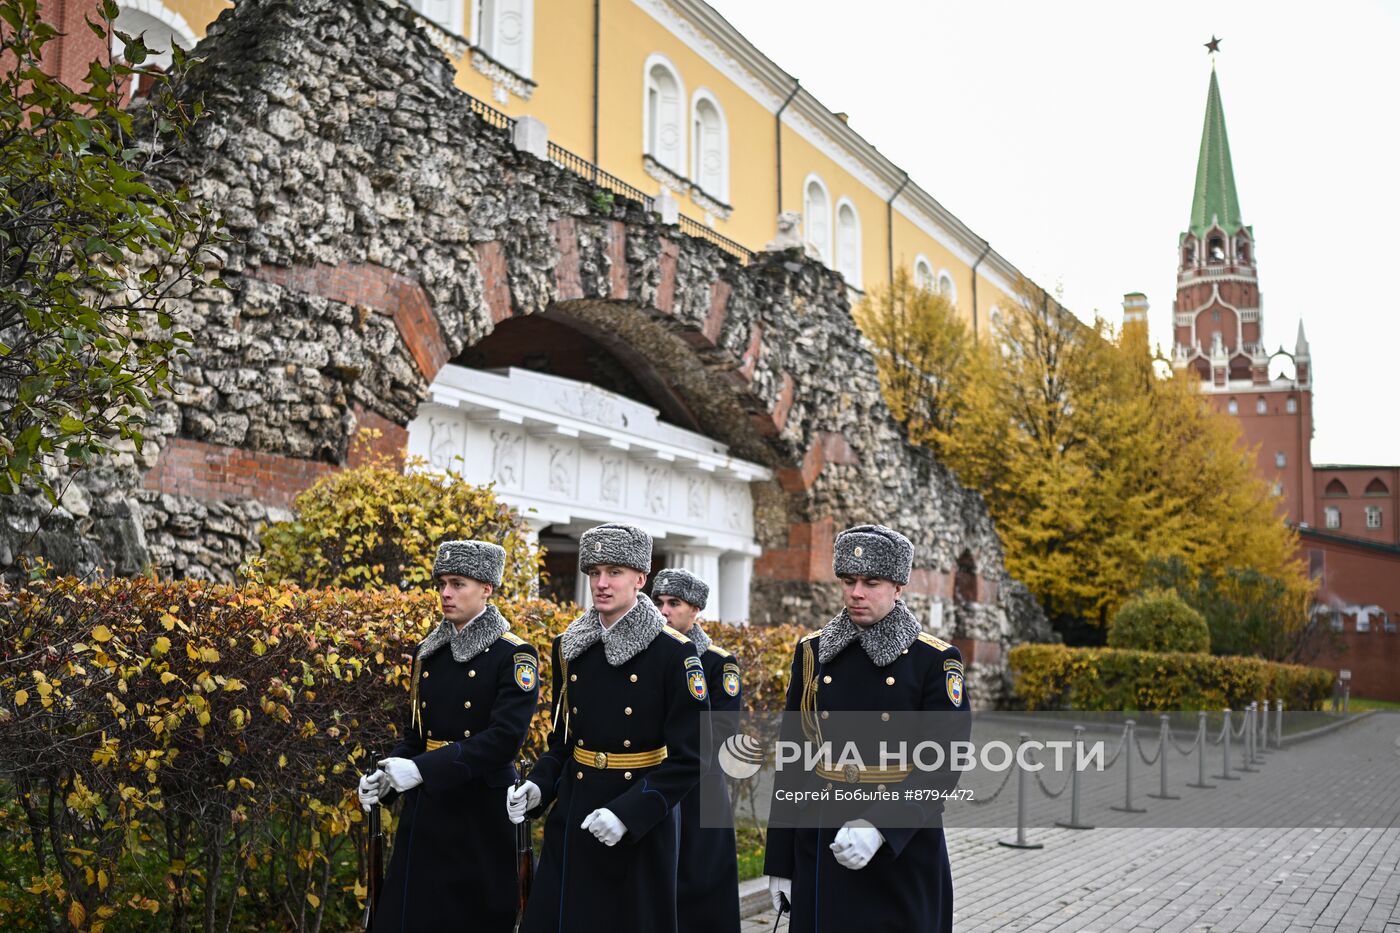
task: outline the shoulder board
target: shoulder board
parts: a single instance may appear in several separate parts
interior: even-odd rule
[[[526,644],[525,640],[515,635],[509,631],[505,631],[500,637],[512,645],[520,646]]]
[[[731,656],[731,653],[717,645],[711,644],[709,650],[714,652],[722,658],[726,658]]]
[[[822,634],[823,629],[818,629],[817,631],[807,634],[801,639],[799,643],[807,642],[816,638]]]
[[[921,632],[918,636],[918,640],[930,645],[940,651],[948,650],[953,647],[951,644],[925,632]]]
[[[663,625],[663,632],[679,642],[685,643],[689,643],[690,641],[686,636],[668,625]]]

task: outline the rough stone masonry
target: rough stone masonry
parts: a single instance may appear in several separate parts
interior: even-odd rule
[[[754,569],[753,621],[822,624],[840,602],[831,570],[831,539],[844,525],[875,520],[905,531],[918,548],[907,601],[926,620],[935,601],[943,603],[943,624],[969,656],[973,696],[999,696],[1008,645],[1044,631],[1043,617],[1024,588],[1006,576],[999,542],[983,501],[924,451],[909,446],[881,398],[874,362],[853,322],[843,280],[796,251],[763,254],[748,266],[708,242],[687,236],[627,198],[603,196],[583,178],[513,148],[508,132],[487,123],[453,85],[453,66],[432,44],[414,13],[373,0],[241,0],[212,26],[182,94],[202,95],[211,111],[166,170],[222,209],[232,235],[220,272],[231,288],[180,301],[174,311],[196,340],[171,397],[158,402],[146,446],[82,474],[55,511],[15,497],[3,504],[0,561],[12,579],[20,553],[44,554],[66,572],[144,572],[226,579],[253,553],[263,524],[287,516],[295,495],[321,476],[352,463],[350,444],[361,426],[379,428],[385,448],[402,451],[406,430],[437,371],[512,315],[549,314],[621,338],[683,402],[703,431],[774,471],[775,479],[754,489],[756,534],[765,551]]]

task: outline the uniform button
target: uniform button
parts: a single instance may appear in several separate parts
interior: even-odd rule
[[[630,739],[625,739],[623,742],[624,747],[626,747],[630,748],[631,744]]]
[[[426,708],[427,704],[425,700],[421,702],[421,708]]]
[[[576,741],[579,747],[583,747],[584,745],[584,740],[580,739]]]
[[[576,776],[578,779],[582,779],[584,775],[582,771],[577,771]]]
[[[909,649],[907,648],[902,650],[902,654],[906,654],[906,656],[909,652]]]
[[[630,682],[634,683],[638,681],[638,677],[635,673],[630,675]]]
[[[624,713],[628,716],[632,715],[633,709],[629,706],[624,709]]]
[[[883,784],[878,784],[876,789],[880,792],[884,792],[886,790],[886,786]]]
[[[425,670],[425,671],[422,672],[422,676],[425,680],[429,675],[430,672],[429,672]]]
[[[894,685],[896,679],[892,676],[888,676],[885,681],[887,685]]]
[[[829,684],[832,682],[832,678],[830,675],[826,675],[822,678],[824,683]]]
[[[470,709],[472,705],[471,701],[465,701],[464,704],[464,708],[466,709]]]
[[[571,674],[570,677],[570,681],[573,682],[577,680],[577,675],[575,674]]]
[[[829,718],[829,711],[823,710],[821,713],[821,719],[825,719]]]
[[[431,729],[427,733],[427,737],[431,738],[433,737],[433,733]]]
[[[826,783],[826,784],[824,789],[827,791],[831,791],[833,786],[831,782]]]
[[[578,715],[578,711],[577,707],[573,707],[570,712],[574,715]]]
[[[468,676],[470,677],[474,677],[477,675],[476,674],[475,670],[469,670],[468,672]]]
[[[881,717],[882,721],[886,721],[886,722],[890,720],[890,712],[882,712]]]
[[[632,772],[628,771],[624,771],[624,778],[628,780],[632,779]]]
[[[472,731],[468,730],[464,730],[464,737],[470,737]]]

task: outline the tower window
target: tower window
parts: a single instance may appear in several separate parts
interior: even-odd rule
[[[1297,412],[1297,402],[1296,398],[1289,397],[1286,402],[1286,412],[1292,414]]]
[[[1373,530],[1382,528],[1382,512],[1380,507],[1376,506],[1368,506],[1366,509],[1366,527]]]
[[[1265,399],[1261,398],[1256,401],[1256,413],[1261,415],[1267,413],[1267,403]]]
[[[1219,237],[1211,237],[1209,241],[1208,252],[1209,262],[1214,263],[1223,263],[1225,259],[1224,241]]]
[[[1189,244],[1183,248],[1182,263],[1184,267],[1189,267],[1195,265],[1195,248],[1194,244]]]
[[[1238,415],[1238,402],[1234,399],[1229,399],[1227,406],[1228,414],[1234,415]]]
[[[1275,462],[1277,468],[1284,468],[1286,465],[1286,456],[1284,452],[1276,452]]]
[[[1236,244],[1236,252],[1238,260],[1243,263],[1250,263],[1250,253],[1248,241],[1243,240],[1239,240]]]
[[[1336,507],[1328,507],[1324,508],[1325,522],[1326,529],[1339,529],[1341,525],[1340,509]]]

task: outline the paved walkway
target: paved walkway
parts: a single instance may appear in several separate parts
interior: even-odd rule
[[[1224,800],[1244,810],[1268,814],[1289,803],[1321,824],[1338,823],[1337,803],[1370,808],[1369,828],[1293,826],[1289,828],[1104,828],[1083,831],[1032,827],[1027,837],[1045,848],[1019,851],[997,843],[1013,834],[1007,829],[948,829],[948,839],[956,892],[956,932],[1039,931],[1062,933],[1227,933],[1274,933],[1278,931],[1335,931],[1339,933],[1400,933],[1400,715],[1375,715],[1348,727],[1272,753],[1258,772],[1204,792],[1173,786],[1181,801],[1143,800],[1158,827],[1168,822],[1162,811],[1174,807],[1198,826],[1205,805],[1191,795],[1215,795],[1209,807],[1219,808]],[[743,933],[773,930],[775,917],[770,910],[744,921]],[[1108,797],[1095,793],[1083,819],[1101,824]],[[1062,806],[1034,789],[1037,808]],[[1044,826],[1048,821],[1043,811],[1032,820]]]

